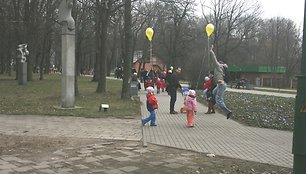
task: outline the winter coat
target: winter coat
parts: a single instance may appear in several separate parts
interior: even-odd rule
[[[197,101],[195,96],[187,95],[185,100],[184,103],[187,108],[187,110],[196,111],[197,111]]]
[[[159,78],[157,78],[156,83],[157,88],[161,88],[161,79]]]
[[[204,83],[204,89],[210,89],[212,86],[212,80],[210,79]]]
[[[228,65],[219,63],[214,52],[212,51],[214,50],[210,50],[210,53],[212,56],[213,63],[215,68],[214,69],[214,79],[217,84],[219,80],[220,81],[223,83],[224,83],[224,78],[225,74],[224,71],[225,71],[224,69],[228,67],[226,66]]]
[[[147,100],[146,104],[147,106],[147,110],[150,112],[156,109],[158,109],[158,102],[154,95],[155,94],[149,93],[147,95]]]
[[[179,87],[180,89],[182,88],[177,78],[177,77],[176,73],[172,73],[168,80],[169,84],[167,87],[169,88],[169,91],[176,91]]]

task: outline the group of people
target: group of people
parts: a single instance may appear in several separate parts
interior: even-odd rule
[[[149,71],[143,70],[142,69],[140,73],[141,75],[141,81],[144,82],[144,88],[146,91],[146,88],[150,86],[154,88],[156,87],[157,89],[157,94],[159,94],[161,92],[165,92],[166,86],[166,74],[167,74],[166,70],[163,70],[161,73],[159,70],[155,70],[155,72],[153,69]]]
[[[177,68],[174,72],[174,67],[173,69],[172,65],[166,73],[163,71],[161,76],[163,81],[165,81],[166,92],[167,92],[170,97],[170,114],[177,114],[179,113],[174,110],[176,99],[177,101],[177,88],[182,89],[177,77],[177,74],[181,72],[181,68]],[[149,121],[151,126],[156,126],[156,112],[158,108],[157,100],[155,96],[154,95],[154,85],[150,86],[148,86],[155,83],[151,83],[147,86],[144,87],[146,87],[147,95],[147,101],[146,103],[147,109],[150,113],[151,114],[147,117],[141,120],[143,125],[145,125]],[[157,84],[157,93],[159,93],[159,88]],[[158,74],[157,76],[157,80],[159,78]],[[150,80],[152,78],[146,78]],[[195,96],[194,95],[194,98],[195,100]],[[163,87],[162,90],[163,92]],[[195,95],[195,91],[194,94]]]
[[[227,68],[227,64],[217,60],[217,58],[213,50],[213,46],[212,45],[210,52],[213,61],[214,67],[214,71],[209,73],[208,77],[205,77],[204,90],[208,104],[208,111],[204,114],[211,114],[215,113],[214,105],[217,104],[220,108],[226,115],[228,120],[232,115],[232,111],[225,106],[224,99],[224,93],[226,89],[226,83],[224,80],[225,72],[225,68]],[[177,74],[181,72],[181,68],[176,68],[175,72],[171,66],[167,73],[165,78],[166,84],[166,90],[170,96],[170,114],[179,114],[174,109],[175,104],[177,97],[177,91],[178,89],[182,90],[182,87],[178,81]],[[147,92],[147,108],[150,114],[149,116],[141,120],[143,125],[149,122],[151,126],[157,126],[156,119],[156,115],[158,107],[158,101],[154,95],[154,87],[150,86],[146,88]],[[186,108],[187,122],[187,127],[194,127],[194,116],[197,112],[197,105],[196,94],[195,90],[189,90],[189,91],[184,100],[184,107]]]

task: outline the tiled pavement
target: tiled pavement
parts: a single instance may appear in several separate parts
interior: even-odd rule
[[[100,119],[91,118],[73,117],[42,116],[22,115],[0,115],[0,133],[10,135],[35,136],[62,137],[94,138],[108,139],[121,140],[141,140],[141,131],[139,127],[139,121],[131,119],[114,119],[110,118]]]
[[[144,126],[143,130],[146,142],[166,146],[192,150],[197,152],[212,153],[218,155],[236,158],[253,161],[265,163],[292,168],[293,164],[292,145],[292,132],[274,130],[268,129],[248,127],[240,124],[230,119],[228,121],[225,116],[219,113],[208,115],[203,114],[208,108],[202,104],[198,104],[198,112],[195,118],[195,128],[186,128],[186,118],[185,114],[181,113],[174,115],[169,114],[169,106],[170,98],[166,93],[156,94],[156,96],[159,102],[159,107],[157,117],[157,127]],[[183,97],[179,93],[175,108],[178,112],[183,102]],[[141,111],[144,116],[148,115],[144,104],[142,106]],[[141,101],[145,101],[145,92],[141,90],[140,96]]]
[[[52,153],[48,159],[34,160],[30,158],[19,157],[19,154],[9,155],[0,155],[0,173],[3,174],[146,174],[144,173],[153,174],[170,174],[177,173],[177,171],[186,172],[197,170],[202,163],[213,165],[213,162],[206,158],[206,161],[202,160],[199,162],[199,158],[203,159],[200,155],[187,151],[183,152],[177,149],[167,149],[165,152],[165,147],[153,145],[147,148],[143,148],[139,143],[139,141],[121,141],[105,140],[96,144],[86,145],[74,148],[66,148],[58,150]]]
[[[21,154],[5,155],[0,152],[0,174],[13,173],[31,174],[46,173],[97,173],[101,174],[140,173],[159,173],[176,173],[175,171],[185,171],[189,169],[195,169],[203,163],[213,165],[210,161],[204,162],[202,158],[200,163],[195,162],[195,157],[199,157],[199,154],[190,154],[191,152],[182,151],[166,154],[176,149],[169,149],[163,152],[159,146],[155,147],[149,146],[143,149],[138,143],[141,138],[140,120],[127,119],[92,119],[76,117],[58,117],[54,116],[50,117],[25,115],[21,116],[8,115],[0,115],[0,133],[10,135],[33,136],[61,137],[84,138],[95,138],[106,141],[75,148],[68,148],[60,149],[52,153],[52,157],[38,161],[27,158],[23,158]],[[291,149],[292,133],[288,132],[246,127],[225,118],[222,114],[208,115],[204,115],[204,112],[207,108],[203,105],[199,105],[199,110],[195,120],[195,127],[191,129],[185,126],[186,119],[185,114],[171,115],[168,113],[169,101],[169,97],[165,93],[157,95],[159,101],[158,122],[158,127],[151,127],[147,126],[143,127],[145,140],[149,143],[182,149],[188,149],[197,152],[212,153],[219,155],[260,162],[272,164],[287,167],[292,167],[292,158]],[[178,100],[176,104],[177,111],[182,104],[183,98],[178,95]],[[145,101],[145,93],[141,90],[139,94],[142,101]],[[141,108],[143,114],[148,115],[144,104]],[[120,146],[116,140],[124,140]],[[177,157],[172,155],[178,153]],[[152,154],[156,156],[152,159]]]

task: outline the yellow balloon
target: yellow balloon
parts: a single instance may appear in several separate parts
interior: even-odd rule
[[[207,24],[206,29],[207,35],[209,38],[214,31],[214,25],[212,24]]]
[[[153,29],[149,27],[149,28],[146,29],[146,35],[149,41],[152,41],[152,38],[154,33]]]

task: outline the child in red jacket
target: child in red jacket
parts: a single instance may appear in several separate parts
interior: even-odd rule
[[[160,93],[161,85],[161,80],[158,76],[156,79],[157,95],[158,94]]]
[[[166,83],[164,79],[161,79],[160,82],[160,87],[162,91],[163,92],[164,92],[166,87]]]
[[[150,121],[150,126],[157,126],[156,121],[156,114],[158,107],[158,102],[154,95],[154,88],[150,86],[146,89],[147,91],[147,99],[146,106],[147,104],[147,109],[150,113],[151,114],[147,117],[141,120],[142,124],[143,125],[144,125]]]
[[[213,94],[213,90],[215,86],[213,84],[213,76],[211,73],[208,78],[206,75],[205,79],[204,88],[204,94],[206,95],[206,99],[208,103],[208,111],[204,114],[211,114],[215,113],[214,104],[215,106],[215,100]]]

